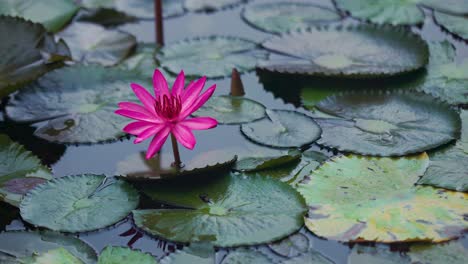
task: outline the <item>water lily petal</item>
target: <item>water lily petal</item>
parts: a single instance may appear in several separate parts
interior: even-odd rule
[[[117,109],[119,110],[115,111],[116,114],[130,118],[141,121],[145,121],[153,123],[161,123],[161,121],[155,118],[155,117],[142,112],[133,111],[124,109]]]
[[[119,102],[118,105],[120,109],[128,110],[138,112],[144,113],[148,115],[148,116],[152,116],[155,114],[150,113],[146,108],[138,104],[131,102]]]
[[[174,83],[171,91],[173,96],[180,96],[184,88],[185,82],[185,75],[183,71],[181,71],[177,77]]]
[[[179,118],[179,120],[183,120],[184,119],[191,114],[196,111],[202,106],[206,103],[206,102],[213,94],[216,88],[216,84],[206,90],[201,96],[197,98],[193,104],[189,107],[185,109],[183,107],[181,112]]]
[[[186,148],[191,150],[195,147],[196,141],[195,137],[192,132],[189,128],[179,123],[173,128],[172,132],[176,138],[178,142],[179,142]]]
[[[189,108],[196,100],[200,94],[206,82],[206,77],[202,77],[189,85],[184,91],[181,96],[182,102],[182,112],[184,108],[185,109]]]
[[[169,91],[167,82],[165,78],[161,72],[157,69],[154,71],[153,78],[153,83],[155,95],[157,97],[165,95],[169,96]]]
[[[197,117],[195,118],[187,119],[180,122],[179,124],[181,124],[193,130],[203,130],[210,129],[216,127],[218,123],[216,119],[209,117]]]
[[[148,92],[148,90],[141,86],[135,83],[133,83],[130,85],[135,94],[143,104],[148,110],[154,113],[155,112],[154,110],[155,100],[152,95]]]
[[[149,146],[148,150],[146,154],[146,159],[150,159],[151,158],[159,151],[169,135],[170,131],[170,128],[167,126],[165,126],[163,130],[162,130],[157,134],[154,137]]]
[[[152,136],[157,134],[158,133],[164,128],[167,126],[163,125],[153,125],[145,130],[140,134],[138,136],[134,141],[134,144],[137,144],[142,142]]]
[[[129,134],[136,135],[138,135],[147,129],[155,125],[152,123],[141,121],[135,121],[137,122],[133,122],[127,125],[123,128],[123,131]]]

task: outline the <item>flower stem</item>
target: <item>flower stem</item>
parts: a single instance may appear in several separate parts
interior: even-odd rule
[[[164,44],[164,38],[163,23],[162,0],[154,0],[154,4],[155,24],[155,30],[156,42],[159,46],[163,46]]]
[[[182,167],[182,163],[180,157],[177,141],[174,135],[171,132],[171,139],[173,151],[174,159],[174,163],[173,161],[172,166],[176,168],[180,168]]]

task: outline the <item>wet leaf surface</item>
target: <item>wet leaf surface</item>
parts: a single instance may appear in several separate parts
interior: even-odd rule
[[[468,18],[460,16],[455,16],[447,14],[440,12],[434,12],[434,16],[437,23],[446,29],[450,32],[466,40],[468,40]]]

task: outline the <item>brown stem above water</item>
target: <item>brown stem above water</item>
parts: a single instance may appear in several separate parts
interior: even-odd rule
[[[174,157],[174,161],[172,164],[172,166],[176,168],[180,168],[182,167],[182,163],[180,157],[177,141],[174,135],[171,132],[171,139],[173,151]]]
[[[156,42],[159,46],[163,46],[164,44],[164,39],[163,20],[163,13],[162,0],[154,0],[154,4],[155,24],[155,32]]]

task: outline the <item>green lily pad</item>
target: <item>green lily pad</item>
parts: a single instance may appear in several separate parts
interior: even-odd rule
[[[3,201],[15,206],[18,206],[26,193],[37,185],[43,183],[52,178],[51,172],[49,168],[41,164],[41,162],[34,154],[27,150],[22,146],[14,142],[6,135],[0,134],[0,201]]]
[[[299,147],[310,144],[319,138],[321,133],[321,129],[311,117],[295,111],[281,110],[266,110],[267,117],[255,122],[241,125],[241,131],[246,137],[255,142],[264,145],[285,148]]]
[[[468,14],[468,3],[464,0],[451,0],[447,1],[433,0],[395,0],[391,1],[383,0],[356,0],[352,1],[342,0],[337,0],[335,1],[337,8],[350,12],[352,16],[360,19],[369,21],[378,24],[409,25],[422,24],[424,21],[424,14],[421,8],[423,6],[434,8],[438,10],[457,14],[461,15]]]
[[[182,243],[193,242],[210,242],[215,246],[226,247],[259,244],[280,239],[298,230],[303,224],[303,215],[305,210],[302,198],[287,184],[269,178],[257,176],[246,177],[242,175],[222,175],[224,176],[211,177],[210,181],[179,181],[165,182],[161,184],[143,186],[143,192],[151,197],[152,199],[180,207],[179,209],[169,209],[137,210],[133,212],[135,224],[145,231],[168,240]]]
[[[322,264],[333,264],[333,262],[329,260],[322,255],[318,252],[314,250],[310,249],[309,250],[306,254],[305,254],[280,262],[282,264],[301,264],[305,263]]]
[[[95,65],[76,65],[53,71],[24,89],[12,98],[6,108],[8,117],[17,122],[36,123],[37,128],[34,135],[49,141],[61,143],[94,143],[114,140],[125,135],[120,129],[128,123],[127,119],[114,114],[117,104],[122,101],[136,101],[133,93],[129,86],[129,82],[145,82],[143,78],[137,73],[114,68],[107,68]]]
[[[202,152],[184,163],[182,168],[176,168],[172,166],[173,161],[173,157],[169,155],[163,155],[160,153],[148,161],[145,157],[145,152],[130,155],[126,160],[120,161],[117,165],[117,170],[115,174],[123,176],[127,181],[136,182],[144,182],[157,180],[172,179],[179,177],[193,177],[198,176],[202,177],[206,174],[212,173],[218,171],[223,171],[230,170],[234,165],[237,160],[237,156],[233,156],[232,152],[228,152],[224,150],[212,150],[210,151]]]
[[[198,111],[193,114],[195,116],[209,116],[215,118],[220,124],[237,124],[246,123],[262,119],[265,115],[265,107],[261,104],[253,100],[247,98],[236,96],[217,96],[209,99]]]
[[[125,263],[152,264],[156,264],[158,263],[152,255],[138,251],[130,249],[131,248],[118,247],[108,246],[100,253],[98,264],[121,264]]]
[[[303,195],[309,208],[309,213],[305,221],[306,227],[318,236],[341,241],[375,241],[380,242],[425,241],[440,242],[458,237],[468,228],[468,224],[464,218],[468,204],[465,193],[458,193],[430,187],[414,185],[424,173],[427,168],[429,161],[427,154],[423,153],[417,156],[397,158],[380,158],[349,155],[337,157],[326,163],[316,170],[297,187],[298,191]]]
[[[433,42],[429,43],[430,51],[431,54],[429,63],[427,67],[427,74],[421,81],[419,89],[451,104],[468,104],[468,59],[465,58],[458,62],[456,62],[456,49],[447,41],[442,42]]]
[[[0,15],[4,15],[21,17],[27,20],[38,23],[43,24],[47,31],[56,32],[63,28],[73,17],[79,8],[73,0],[2,0],[0,3]],[[8,35],[10,38],[21,31],[16,31],[15,34]]]
[[[4,16],[0,16],[0,36],[2,40],[0,43],[0,98],[1,98],[21,87],[25,84],[34,80],[49,71],[56,68],[63,66],[63,61],[68,60],[70,56],[70,52],[67,46],[62,40],[55,42],[53,35],[49,34],[42,25],[33,23],[22,19]],[[2,4],[0,2],[0,14]]]
[[[235,37],[211,36],[186,40],[167,45],[160,49],[159,53],[156,54],[156,58],[162,66],[174,74],[178,74],[182,68],[186,74],[193,77],[206,76],[210,78],[217,78],[231,75],[232,68],[236,68],[239,72],[249,71],[254,69],[258,59],[265,59],[269,54],[265,51],[260,49],[256,43]]]
[[[294,2],[275,2],[271,3],[256,3],[249,5],[243,10],[242,15],[243,19],[256,28],[267,32],[276,33],[283,33],[301,28],[308,27],[329,22],[334,22],[341,19],[341,16],[332,10],[327,8],[308,3]]]
[[[249,0],[185,0],[185,4],[184,6],[187,10],[191,11],[200,12],[200,11],[207,12],[213,12],[222,9],[235,6],[236,5],[247,2]]]
[[[365,24],[354,26],[326,26],[301,30],[270,39],[262,44],[265,48],[282,56],[271,56],[270,60],[260,62],[257,67],[265,70],[284,73],[305,74],[316,76],[351,77],[362,78],[392,76],[420,69],[427,64],[429,53],[426,43],[417,35],[406,29],[387,26],[377,26]]]
[[[418,182],[418,184],[423,184],[459,191],[468,192],[468,171],[465,166],[468,162],[468,110],[462,110],[461,114],[462,126],[462,134],[461,139],[455,145],[449,146],[441,150],[437,150],[429,153],[430,161],[428,169]]]
[[[56,178],[30,191],[24,198],[20,206],[21,215],[24,220],[34,225],[48,228],[52,230],[67,232],[81,232],[95,230],[114,224],[127,216],[138,204],[139,197],[137,191],[130,185],[122,180],[118,180],[101,175],[89,175],[68,176],[60,178]]]
[[[10,231],[8,232],[0,233],[0,263],[2,259],[2,255],[9,256],[11,261],[18,261],[12,263],[24,263],[20,261],[37,255],[41,255],[51,251],[60,249],[65,250],[81,261],[86,264],[95,264],[97,261],[97,257],[93,248],[81,240],[72,236],[63,235],[59,233],[48,231],[44,231],[40,232],[36,231],[32,232],[22,231]],[[48,264],[52,262],[44,262]]]
[[[241,248],[239,249],[233,250],[228,253],[224,258],[221,263],[222,264],[271,264],[272,260],[264,254],[262,252],[251,249],[245,249]]]
[[[95,9],[82,12],[77,18],[76,21],[84,22],[88,22],[101,25],[105,27],[109,27],[118,26],[127,23],[134,23],[138,21],[138,19],[125,13],[113,9],[105,8],[98,8],[100,9]]]
[[[160,264],[186,264],[188,263],[193,264],[213,264],[215,259],[215,252],[212,245],[205,243],[193,243],[188,247],[184,247],[184,250],[179,250],[161,259]]]
[[[439,12],[434,12],[434,15],[436,22],[450,32],[466,40],[468,40],[468,18],[460,16],[455,16]]]
[[[102,8],[113,9],[117,11],[125,13],[134,17],[145,19],[150,19],[154,18],[154,0],[89,0],[82,0],[82,6],[89,9],[97,9]],[[164,18],[166,18],[183,14],[185,12],[184,7],[184,0],[163,0],[163,14]]]
[[[292,258],[308,252],[310,246],[310,242],[307,236],[299,232],[288,237],[280,241],[267,245],[272,251],[281,256],[289,258]]]
[[[302,154],[298,151],[293,151],[285,155],[278,156],[272,157],[249,157],[241,159],[236,162],[234,169],[239,171],[248,172],[258,171],[262,170],[275,168],[293,162],[298,161]]]
[[[415,93],[356,92],[337,96],[331,96],[315,105],[322,112],[334,116],[334,118],[320,118],[316,119],[323,131],[319,144],[342,151],[375,156],[400,156],[425,151],[445,144],[458,138],[460,129],[460,119],[457,113],[444,104],[435,101],[431,96]]]
[[[67,42],[70,48],[74,60],[83,63],[95,63],[107,66],[111,66],[117,64],[130,55],[137,44],[135,36],[121,31],[108,29],[95,24],[82,22],[75,22],[58,35]]]
[[[53,249],[49,251],[38,256],[35,256],[30,259],[26,259],[25,264],[84,264],[80,259],[76,257],[64,248],[60,248],[56,249]]]

